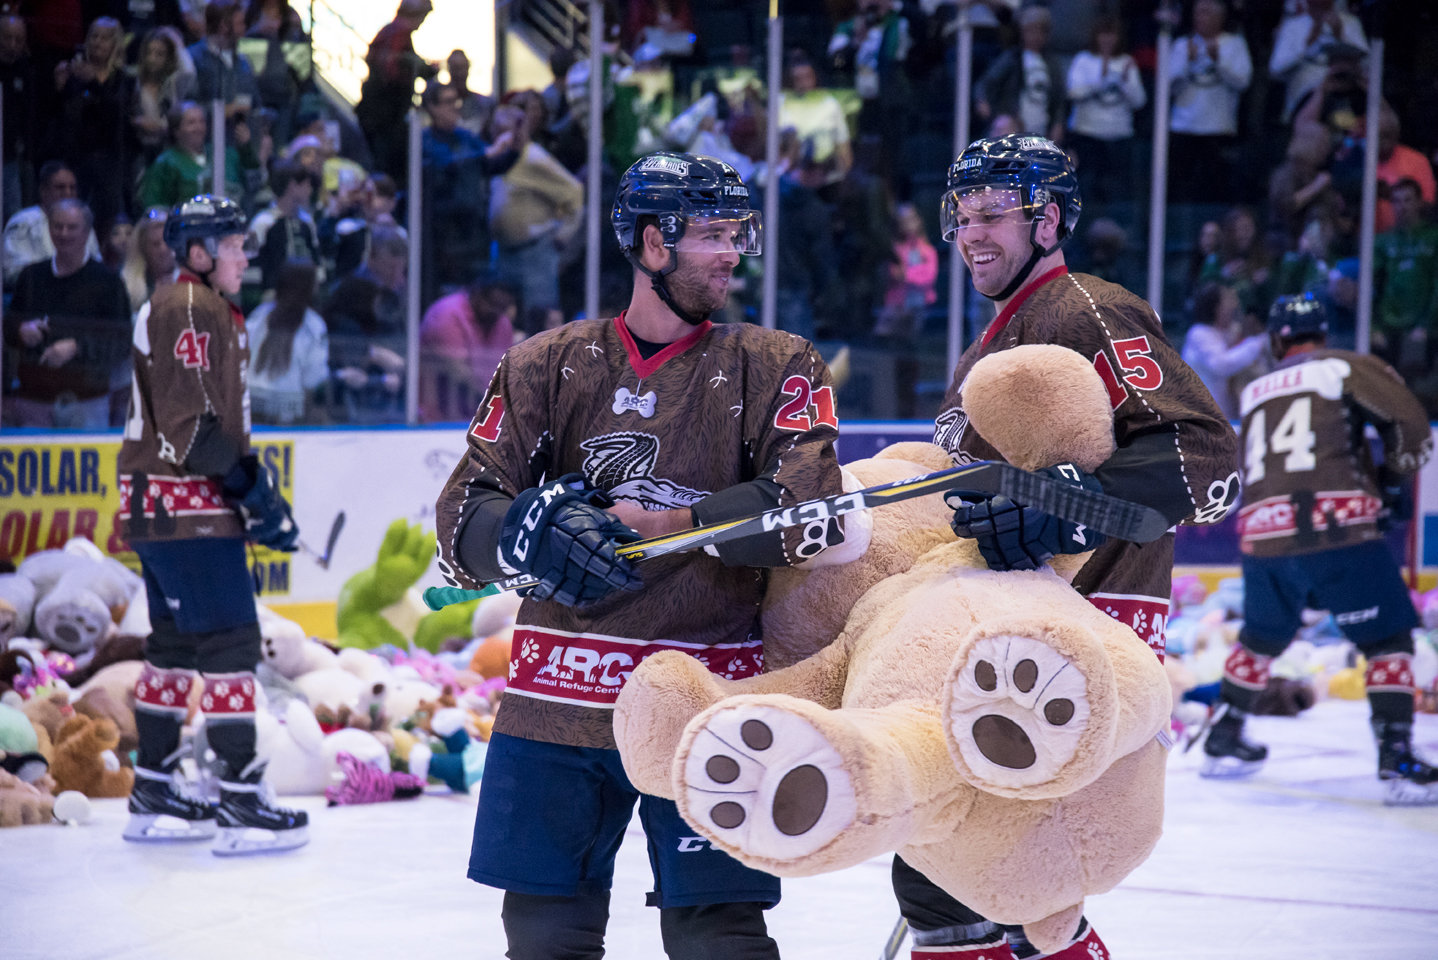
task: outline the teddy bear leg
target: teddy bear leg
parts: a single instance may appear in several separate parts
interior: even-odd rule
[[[1075,938],[1075,933],[1079,928],[1083,913],[1083,904],[1079,903],[1050,915],[1040,920],[1023,925],[1023,934],[1033,946],[1037,948],[1045,955],[1054,954],[1068,945]]]
[[[968,795],[947,760],[936,707],[913,700],[879,709],[828,710],[807,700],[778,695],[730,697],[696,718],[686,731],[674,764],[676,799],[683,816],[720,848],[748,864],[782,876],[803,876],[837,869],[898,848],[955,800],[956,791]]]

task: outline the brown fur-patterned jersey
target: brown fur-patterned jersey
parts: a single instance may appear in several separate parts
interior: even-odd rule
[[[468,430],[468,449],[436,502],[441,573],[462,587],[478,585],[454,552],[466,496],[491,489],[513,496],[548,479],[580,471],[593,486],[651,509],[685,509],[711,493],[763,476],[781,487],[783,505],[841,492],[840,472],[832,446],[838,429],[828,368],[806,340],[746,324],[705,325],[646,361],[640,357],[621,319],[578,321],[523,342],[507,352]],[[627,673],[656,644],[672,644],[707,659],[715,672],[741,675],[759,669],[758,612],[767,577],[760,569],[726,566],[716,557],[695,551],[646,560],[637,568],[646,585],[639,593],[618,593],[582,610],[528,599],[520,609],[514,647],[516,671],[495,724],[500,733],[584,746],[613,747],[609,705]],[[784,550],[791,562],[807,557],[816,547],[817,532],[800,527],[784,533]],[[525,682],[525,671],[540,671],[555,657],[544,688]]]
[[[1321,349],[1290,355],[1268,374],[1251,382],[1242,392],[1243,505],[1239,514],[1240,543],[1243,553],[1264,557],[1309,553],[1381,538],[1377,523],[1382,506],[1378,476],[1363,428],[1372,423],[1383,441],[1385,467],[1399,476],[1414,473],[1431,455],[1431,434],[1426,412],[1395,371],[1378,358],[1343,350]]]
[[[1055,344],[1073,349],[1092,361],[1110,392],[1118,451],[1110,464],[1124,463],[1123,469],[1097,471],[1107,493],[1154,507],[1175,523],[1213,524],[1224,517],[1238,497],[1236,436],[1204,384],[1167,341],[1153,308],[1126,289],[1090,275],[1062,272],[1016,299],[981,338],[963,353],[936,419],[935,442],[949,451],[957,464],[1002,456],[970,427],[959,397],[963,381],[978,358],[1022,344]],[[1075,578],[1074,587],[1119,618],[1133,622],[1140,614],[1127,611],[1124,598],[1142,597],[1153,601],[1136,630],[1157,647],[1161,641],[1160,606],[1166,612],[1173,561],[1173,533],[1145,545],[1111,539],[1099,547]]]

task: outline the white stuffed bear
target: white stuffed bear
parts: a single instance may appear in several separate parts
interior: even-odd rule
[[[318,795],[341,776],[337,758],[340,752],[350,753],[362,762],[390,771],[388,749],[372,734],[351,727],[325,735],[309,707],[299,700],[290,700],[282,718],[264,709],[256,712],[256,755],[266,764],[264,778],[279,795]]]

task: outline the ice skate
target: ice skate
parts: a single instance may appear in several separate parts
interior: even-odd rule
[[[123,833],[123,839],[140,842],[168,842],[212,839],[217,833],[216,807],[187,794],[177,781],[178,775],[137,767],[135,781],[128,803],[130,817]]]
[[[1402,740],[1379,743],[1379,779],[1387,784],[1384,804],[1390,806],[1417,806],[1438,805],[1438,769],[1419,759],[1413,752],[1409,742]]]
[[[1244,714],[1224,704],[1213,721],[1203,745],[1205,760],[1200,772],[1201,777],[1222,779],[1246,777],[1256,773],[1266,760],[1268,750],[1265,746],[1247,740],[1243,735]]]
[[[220,832],[212,851],[217,856],[247,855],[290,850],[303,845],[308,841],[306,812],[279,807],[274,804],[272,788],[261,781],[260,772],[255,772],[239,781],[222,780],[220,801],[217,818]]]

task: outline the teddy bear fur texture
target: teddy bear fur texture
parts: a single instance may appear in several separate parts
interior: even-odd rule
[[[1170,718],[1171,692],[1162,665],[1131,629],[1096,609],[1069,583],[1089,554],[1061,558],[1035,572],[988,571],[973,542],[954,539],[941,497],[935,495],[875,510],[868,551],[847,566],[774,571],[764,613],[766,657],[793,665],[743,681],[724,681],[684,654],[664,652],[643,661],[621,692],[615,712],[616,737],[626,771],[639,790],[675,799],[685,819],[719,848],[752,866],[783,876],[806,876],[840,869],[893,850],[948,892],[997,922],[1023,925],[1030,940],[1046,953],[1069,941],[1087,896],[1111,889],[1149,855],[1161,833],[1165,749],[1157,738]],[[1064,347],[1036,346],[1006,350],[976,364],[963,390],[970,424],[1014,464],[1031,469],[1071,460],[1092,471],[1115,449],[1107,393],[1090,363]],[[849,469],[867,484],[916,475],[949,465],[943,450],[904,445]]]

